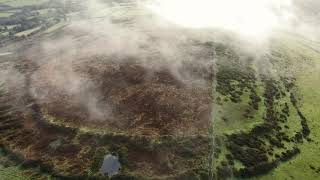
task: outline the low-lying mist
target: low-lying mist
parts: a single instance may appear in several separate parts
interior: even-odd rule
[[[304,0],[284,0],[280,1],[274,0],[261,0],[257,1],[253,0],[244,0],[240,1],[234,0],[228,0],[224,1],[218,0],[203,0],[197,1],[193,0],[189,1],[175,0],[171,1],[167,0],[160,0],[158,1],[151,1],[147,7],[162,17],[175,24],[177,24],[187,28],[213,28],[220,29],[224,31],[229,31],[252,41],[260,41],[270,37],[274,31],[286,31],[303,34],[308,36],[313,31],[313,35],[317,35],[316,31],[319,27],[319,19],[318,21],[320,7],[319,3],[314,0],[302,1]]]
[[[54,106],[71,111],[77,109],[77,117],[85,117],[89,120],[108,121],[113,124],[115,118],[114,111],[115,105],[121,107],[122,97],[112,98],[105,97],[105,93],[109,94],[126,89],[130,95],[129,88],[125,88],[130,82],[114,79],[113,75],[119,72],[118,76],[137,76],[137,69],[142,68],[143,73],[143,81],[158,82],[158,76],[164,73],[170,83],[179,84],[192,92],[198,90],[211,98],[214,63],[214,48],[210,47],[210,42],[217,42],[232,46],[240,53],[244,53],[254,57],[256,62],[262,69],[268,62],[264,56],[269,53],[268,43],[274,32],[283,31],[300,34],[316,40],[318,36],[317,31],[319,27],[318,17],[319,3],[312,0],[305,1],[299,0],[272,1],[264,0],[259,1],[249,0],[238,1],[234,0],[212,0],[188,1],[176,0],[122,1],[91,0],[84,2],[79,1],[76,5],[82,10],[67,15],[68,23],[65,27],[50,36],[42,38],[27,49],[23,54],[34,63],[37,68],[31,77],[31,93],[40,104]],[[101,88],[107,80],[113,83],[116,89]],[[134,65],[132,72],[121,70],[127,64]],[[199,112],[207,111],[209,107],[199,108]],[[93,76],[94,73],[101,73],[100,79]]]
[[[36,41],[22,53],[31,61],[37,69],[32,73],[30,83],[32,95],[41,106],[44,112],[59,118],[63,118],[67,121],[97,122],[121,129],[131,127],[160,129],[160,133],[166,133],[179,124],[182,132],[198,133],[197,127],[206,130],[210,112],[212,68],[213,50],[206,45],[207,37],[205,32],[191,30],[174,25],[158,16],[144,6],[143,2],[133,1],[126,3],[112,3],[105,1],[89,1],[78,5],[83,7],[81,11],[68,16],[68,25],[56,33]],[[186,123],[189,118],[194,122],[193,128]],[[182,133],[175,129],[175,134]]]

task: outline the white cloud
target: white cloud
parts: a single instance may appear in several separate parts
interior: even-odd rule
[[[278,28],[288,21],[289,19],[293,17],[291,10],[292,0],[187,0],[189,1],[181,0],[158,0],[146,6],[157,14],[174,23],[185,27],[194,28],[217,28],[234,32],[243,35],[256,38],[259,38],[263,36],[267,36],[272,30]]]

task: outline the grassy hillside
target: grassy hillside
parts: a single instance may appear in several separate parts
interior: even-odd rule
[[[317,153],[320,147],[318,143],[319,136],[318,123],[319,112],[318,108],[320,95],[318,91],[320,82],[320,56],[318,44],[293,35],[279,34],[277,38],[273,39],[271,44],[270,53],[258,60],[254,63],[250,61],[250,55],[240,54],[229,47],[216,46],[218,58],[217,88],[214,94],[216,98],[215,104],[214,123],[216,142],[214,166],[217,178],[229,177],[233,179],[249,178],[256,179],[314,179],[320,175],[320,164],[317,160]],[[258,68],[263,63],[268,72],[261,73]]]
[[[301,39],[297,39],[296,37],[287,37],[287,41],[283,42],[282,46],[282,50],[290,54],[290,62],[296,67],[295,71],[297,90],[301,98],[301,110],[307,118],[311,133],[310,134],[311,141],[309,143],[308,141],[300,145],[301,154],[290,161],[279,165],[280,166],[267,175],[256,179],[304,179],[308,180],[319,178],[320,167],[319,154],[320,146],[319,142],[320,136],[320,130],[319,132],[320,123],[319,119],[320,115],[320,93],[320,54],[317,48],[320,48],[320,45],[315,44],[311,48],[312,42]]]

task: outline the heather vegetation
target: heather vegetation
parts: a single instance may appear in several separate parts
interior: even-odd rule
[[[276,33],[267,48],[255,53],[239,50],[238,46],[215,37],[207,39],[193,35],[199,33],[208,33],[200,30],[186,30],[172,25],[163,27],[158,19],[142,13],[139,5],[133,1],[101,1],[100,8],[84,5],[76,0],[47,0],[43,1],[27,0],[0,0],[0,175],[0,179],[175,179],[304,179],[317,179],[320,175],[320,165],[318,156],[320,132],[318,128],[320,112],[317,108],[320,104],[319,84],[320,80],[320,44],[295,35]],[[121,165],[119,173],[110,177],[100,171],[106,155],[114,155]],[[111,6],[116,15],[98,11],[106,4]],[[151,27],[144,25],[153,22]]]

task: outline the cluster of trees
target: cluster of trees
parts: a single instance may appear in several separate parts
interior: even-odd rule
[[[306,117],[303,114],[300,110],[298,105],[298,101],[295,97],[293,93],[291,91],[290,96],[290,100],[292,104],[296,110],[301,121],[302,131],[303,132],[298,132],[296,135],[296,140],[298,141],[302,141],[302,137],[300,136],[304,135],[302,136],[306,138],[309,136],[310,132],[309,126],[308,126]],[[295,79],[293,78],[281,78],[288,92],[294,87],[294,83]],[[289,112],[288,108],[287,106],[284,110],[283,108],[283,113],[288,114]]]
[[[291,93],[290,96],[291,101],[293,105],[296,109],[299,116],[301,120],[302,132],[302,133],[304,137],[308,137],[309,133],[310,135],[310,130],[308,126],[306,117],[303,115],[299,108],[297,103],[297,99],[295,97],[293,93]]]
[[[302,143],[304,138],[307,138],[310,133],[306,118],[299,109],[297,100],[291,92],[291,102],[286,102],[282,104],[282,98],[286,99],[287,95],[285,91],[290,92],[294,86],[294,78],[281,78],[277,81],[266,76],[261,75],[261,79],[265,85],[264,97],[265,113],[263,118],[264,122],[256,126],[248,132],[238,132],[227,136],[226,146],[230,153],[226,155],[227,161],[223,161],[217,166],[216,175],[222,179],[232,175],[242,177],[246,177],[258,175],[266,173],[277,166],[278,162],[282,161],[286,161],[301,152],[297,147],[287,150],[286,143]],[[244,116],[249,118],[252,110],[258,110],[261,100],[260,96],[256,93],[256,79],[254,70],[250,69],[250,66],[241,64],[237,53],[231,49],[223,45],[216,45],[216,54],[221,59],[228,59],[225,61],[218,61],[218,71],[216,75],[217,81],[217,91],[228,99],[235,103],[239,103],[243,92],[250,90],[250,100],[249,105],[253,108],[246,110]],[[302,130],[294,135],[290,137],[283,128],[289,129],[288,118],[290,114],[290,110],[296,110],[299,117],[300,117]],[[234,169],[234,160],[240,162],[245,167],[240,169]],[[290,109],[288,103],[291,103],[295,109]],[[219,148],[214,155],[218,158]],[[276,154],[276,149],[280,150],[281,154]],[[221,97],[216,99],[221,101]]]
[[[296,155],[300,153],[300,149],[296,148],[298,147],[293,147],[293,149],[285,151],[286,152],[282,152],[280,157],[278,158],[282,161],[287,161],[289,160]]]
[[[260,163],[255,166],[244,168],[239,169],[234,171],[234,175],[238,177],[244,177],[242,178],[249,177],[265,174],[269,172],[271,170],[277,166],[276,160],[271,162],[264,162]]]
[[[297,101],[291,93],[291,102],[296,109],[301,120],[302,132],[297,132],[295,136],[290,137],[283,131],[280,125],[286,122],[290,112],[289,105],[284,102],[283,108],[278,110],[277,100],[286,95],[280,88],[279,82],[269,79],[264,78],[263,81],[265,82],[264,103],[266,107],[266,112],[263,123],[254,127],[251,131],[245,132],[235,133],[227,136],[227,149],[232,153],[225,156],[228,162],[221,163],[221,165],[217,167],[217,175],[223,178],[233,175],[240,177],[247,177],[265,174],[275,167],[276,167],[279,161],[287,161],[296,155],[300,153],[300,151],[296,146],[291,149],[286,149],[285,144],[287,142],[295,143],[303,141],[303,138],[307,137],[310,133],[306,119],[297,106]],[[240,169],[234,169],[234,160],[240,161],[244,167]],[[252,95],[251,101],[259,102],[258,98],[252,92],[251,97]],[[282,149],[282,154],[275,154],[275,149]],[[288,126],[284,126],[285,128],[289,128]],[[292,86],[291,84],[286,86]]]
[[[289,92],[290,92],[291,89],[295,86],[294,83],[296,79],[292,77],[290,78],[286,77],[282,77],[280,78],[284,85],[288,93]]]
[[[242,96],[245,89],[250,89],[251,91],[251,95],[250,97],[252,101],[252,104],[256,110],[258,108],[257,104],[260,100],[256,93],[254,88],[254,84],[256,79],[253,70],[249,68],[245,69],[239,65],[234,67],[229,67],[221,65],[216,75],[217,81],[217,85],[216,90],[221,94],[229,98],[232,102],[237,103],[241,102],[241,96]]]
[[[256,89],[251,87],[250,90],[251,94],[250,95],[250,100],[252,100],[248,103],[254,108],[252,109],[258,110],[259,108],[259,103],[261,100],[261,99],[255,90]]]

